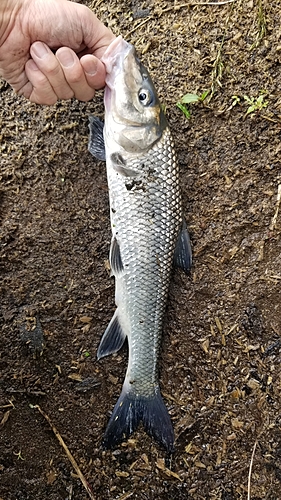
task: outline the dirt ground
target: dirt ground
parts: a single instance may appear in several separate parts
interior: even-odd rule
[[[108,272],[110,229],[105,165],[94,160],[87,151],[89,114],[103,115],[102,91],[91,103],[61,102],[51,107],[35,106],[16,96],[6,84],[0,84],[0,162],[1,237],[0,460],[0,500],[85,500],[89,497],[49,424],[36,407],[40,406],[58,430],[89,483],[95,500],[156,499],[276,500],[281,498],[281,402],[280,398],[281,300],[281,213],[277,214],[281,180],[280,152],[281,148],[281,12],[279,2],[266,0],[239,0],[227,5],[208,5],[190,0],[180,8],[181,2],[124,0],[98,1],[87,3],[114,31],[133,43],[152,75],[174,134],[180,165],[184,208],[192,240],[194,264],[190,279],[178,271],[174,272],[165,324],[160,367],[161,387],[176,431],[176,450],[168,469],[165,465],[165,453],[140,429],[125,443],[112,452],[100,448],[104,430],[120,391],[127,364],[126,347],[116,356],[96,361],[97,346],[114,310],[114,283]],[[175,105],[185,93],[201,94],[207,90],[211,92],[205,101],[190,105],[190,121]]]

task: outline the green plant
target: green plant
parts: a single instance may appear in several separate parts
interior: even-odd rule
[[[210,101],[214,94],[216,90],[217,86],[222,87],[222,85],[221,80],[223,75],[224,65],[222,55],[223,45],[225,40],[226,30],[224,34],[215,60],[213,64],[213,67],[211,75],[211,90],[209,98],[209,102]]]
[[[264,100],[266,92],[262,91],[259,96],[259,97],[256,98],[252,97],[244,96],[243,97],[245,101],[249,106],[246,112],[246,116],[252,113],[254,113],[258,111],[261,111],[261,109],[266,108],[268,104],[268,103],[267,99],[266,101]]]
[[[232,108],[238,104],[240,104],[241,100],[239,96],[235,95],[234,95],[230,98],[232,98],[233,102],[231,106],[231,108]]]
[[[189,109],[188,109],[186,105],[191,104],[193,104],[197,102],[203,102],[206,98],[209,93],[209,89],[200,95],[189,93],[184,95],[176,104],[179,109],[183,112],[187,119],[190,119],[191,115],[191,113]]]
[[[22,454],[21,449],[18,453],[14,452],[14,455],[17,456],[18,461],[19,459],[23,461],[25,460],[22,456]]]
[[[255,42],[252,44],[251,49],[252,50],[258,47],[266,34],[266,19],[263,4],[263,0],[258,0],[258,12],[257,17],[258,21],[257,23],[258,25],[258,29]]]

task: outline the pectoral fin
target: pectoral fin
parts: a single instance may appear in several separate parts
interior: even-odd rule
[[[106,157],[104,140],[103,133],[104,123],[98,118],[90,115],[89,120],[89,125],[90,135],[88,145],[88,150],[93,156],[99,160],[105,161]]]
[[[181,268],[184,272],[188,274],[191,268],[192,264],[192,255],[191,244],[190,239],[185,220],[183,220],[182,228],[179,234],[176,246],[174,257],[174,265],[179,268]]]
[[[114,353],[118,351],[122,346],[125,340],[126,336],[123,331],[119,322],[117,312],[118,314],[118,308],[114,314],[107,328],[104,333],[99,346],[97,353],[97,358],[99,359],[103,357]]]
[[[114,170],[124,177],[136,177],[138,174],[138,172],[132,169],[128,168],[126,161],[123,156],[120,153],[116,152],[112,153],[110,159],[112,163]]]

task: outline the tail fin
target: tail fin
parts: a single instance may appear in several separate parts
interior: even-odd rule
[[[130,434],[134,432],[141,421],[142,421],[146,432],[151,436],[170,453],[173,451],[174,439],[174,433],[169,414],[162,398],[159,388],[157,388],[154,395],[150,397],[137,396],[127,391],[124,385],[122,392],[115,406],[106,430],[103,443],[106,448],[112,448],[122,441],[129,437]]]

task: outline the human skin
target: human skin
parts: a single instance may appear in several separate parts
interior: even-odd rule
[[[22,95],[34,103],[52,105],[59,99],[69,99],[73,97],[83,101],[87,101],[93,98],[96,90],[102,88],[105,84],[105,68],[100,59],[111,41],[115,38],[112,32],[86,6],[65,0],[0,0],[0,76],[10,84],[17,94]]]

